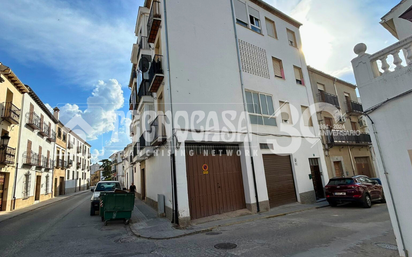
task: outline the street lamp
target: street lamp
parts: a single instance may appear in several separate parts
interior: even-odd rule
[[[1,141],[0,148],[2,148],[2,149],[7,147],[8,143],[9,143],[10,137],[7,132],[6,135],[5,133],[2,137],[1,135]]]

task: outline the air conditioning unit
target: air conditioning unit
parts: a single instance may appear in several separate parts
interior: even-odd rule
[[[360,117],[358,120],[358,125],[359,123],[360,128],[365,128],[367,125],[366,121],[364,117]]]
[[[338,115],[336,118],[336,122],[340,124],[344,124],[346,121],[346,116],[344,115]]]

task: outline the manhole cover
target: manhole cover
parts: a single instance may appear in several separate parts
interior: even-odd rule
[[[214,247],[217,249],[221,249],[226,250],[233,249],[237,247],[237,245],[233,243],[218,243],[220,244],[216,244]]]
[[[376,243],[376,245],[380,247],[385,249],[397,251],[398,249],[396,245],[384,243]]]
[[[222,232],[207,232],[206,235],[218,235],[222,234]]]

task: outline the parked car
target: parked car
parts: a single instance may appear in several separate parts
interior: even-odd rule
[[[94,192],[95,186],[90,186],[91,192]]]
[[[330,205],[330,206],[335,207],[338,203],[347,202],[353,202],[360,203],[366,208],[370,208],[375,201],[386,202],[382,187],[377,181],[371,181],[367,176],[361,175],[350,177],[331,178],[329,182],[325,187],[326,198]]]
[[[101,181],[96,184],[96,185],[92,195],[91,200],[90,215],[93,216],[98,209],[99,211],[100,197],[100,193],[103,192],[113,192],[117,189],[120,190],[122,189],[120,183],[117,181]]]
[[[370,180],[378,182],[379,185],[382,185],[382,183],[380,179],[381,178],[370,178]]]

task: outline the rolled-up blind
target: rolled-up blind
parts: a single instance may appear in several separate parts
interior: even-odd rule
[[[248,21],[246,9],[246,4],[238,0],[234,0],[234,2],[236,18],[248,24]]]
[[[249,14],[259,19],[260,19],[259,11],[258,11],[255,9],[249,6],[248,5]]]

